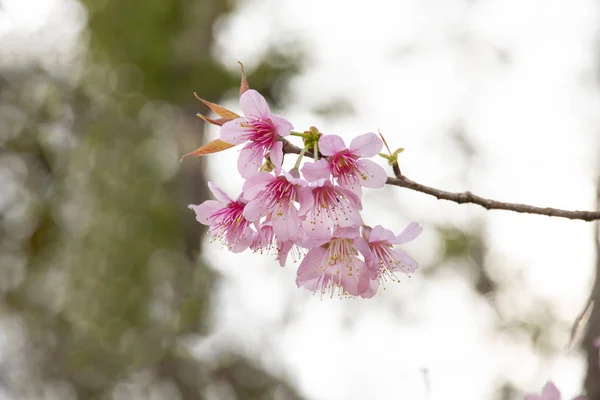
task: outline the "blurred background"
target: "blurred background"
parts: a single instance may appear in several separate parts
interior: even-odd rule
[[[237,149],[179,163],[179,156],[218,136],[218,129],[204,125],[194,114],[209,112],[193,98],[193,93],[238,111],[239,59],[245,63],[251,87],[260,91],[300,132],[313,125],[346,138],[381,128],[392,148],[405,147],[400,163],[403,173],[415,181],[447,190],[470,190],[487,198],[572,209],[596,209],[600,200],[600,163],[599,2],[590,0],[412,0],[353,2],[338,0],[126,0],[0,0],[0,399],[462,399],[521,399],[553,379],[567,399],[586,390],[593,400],[600,399],[599,353],[590,344],[600,333],[600,305],[596,305],[582,323],[574,345],[568,348],[570,327],[591,294],[600,301],[598,229],[595,224],[457,205],[394,186],[365,192],[365,221],[399,232],[409,221],[420,221],[425,232],[405,249],[420,262],[421,270],[368,300],[325,300],[295,286],[295,263],[281,269],[272,258],[249,253],[233,254],[210,240],[187,206],[211,198],[205,183],[211,180],[235,197],[243,185],[235,167]]]

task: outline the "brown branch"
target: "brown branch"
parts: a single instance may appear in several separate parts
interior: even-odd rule
[[[600,211],[579,211],[565,210],[547,207],[539,207],[523,204],[502,202],[481,197],[468,191],[464,192],[450,192],[430,187],[416,182],[399,173],[399,168],[393,168],[398,171],[397,177],[388,177],[386,184],[406,188],[433,196],[441,200],[446,200],[455,202],[459,204],[468,203],[479,205],[489,210],[506,210],[521,213],[525,213],[565,218],[569,219],[589,221],[600,220]],[[283,153],[299,154],[301,149],[284,139],[282,139],[284,145],[283,148]],[[312,158],[313,154],[307,151],[304,155]]]

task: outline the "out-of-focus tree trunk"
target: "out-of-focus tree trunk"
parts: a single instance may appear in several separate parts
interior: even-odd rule
[[[584,386],[587,396],[592,400],[600,400],[600,366],[599,351],[598,347],[594,346],[594,341],[600,337],[600,224],[596,223],[596,233],[595,237],[596,253],[596,258],[595,279],[591,294],[592,308],[586,327],[585,334],[581,346],[585,352],[587,357],[587,367]],[[596,204],[598,209],[600,209],[600,177],[597,184],[597,189]]]

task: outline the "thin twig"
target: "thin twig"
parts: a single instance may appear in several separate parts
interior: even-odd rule
[[[521,213],[525,213],[579,220],[589,221],[600,220],[600,211],[579,211],[565,210],[547,207],[539,207],[523,204],[502,202],[481,197],[468,191],[464,192],[450,192],[426,186],[411,180],[405,176],[398,173],[396,177],[388,177],[386,184],[406,188],[433,196],[441,200],[446,200],[455,202],[459,204],[470,203],[479,205],[489,210],[506,210]],[[283,148],[284,153],[300,154],[301,149],[284,139],[282,139],[284,145]],[[307,151],[305,156],[309,157],[313,157],[312,153]]]

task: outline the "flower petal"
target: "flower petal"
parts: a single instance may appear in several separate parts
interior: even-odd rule
[[[371,279],[373,280],[369,280],[369,285],[367,289],[364,293],[361,294],[361,297],[366,298],[371,298],[377,293],[379,286],[379,281],[376,279]]]
[[[253,174],[259,170],[262,164],[263,154],[262,149],[257,149],[245,148],[241,150],[238,160],[238,165],[237,165],[240,175],[244,178],[249,178]]]
[[[293,129],[293,125],[286,119],[282,117],[275,114],[270,114],[270,119],[272,123],[276,133],[280,136],[288,136]]]
[[[248,129],[241,126],[247,122],[247,118],[239,118],[226,123],[221,127],[220,134],[220,139],[226,142],[234,145],[243,143],[247,141]]]
[[[366,264],[362,260],[357,260],[354,264],[354,271],[349,272],[345,263],[339,263],[331,267],[331,270],[336,271],[340,271],[340,274],[335,274],[333,279],[337,281],[339,279],[339,283],[347,293],[353,296],[359,296],[367,291],[369,287],[369,281]]]
[[[362,175],[362,179],[360,181],[360,185],[365,187],[372,188],[382,188],[385,184],[387,180],[387,175],[384,169],[373,161],[365,159],[361,159],[357,161],[358,167]]]
[[[293,205],[290,205],[288,211],[284,210],[282,214],[276,213],[278,212],[273,212],[272,217],[272,223],[273,229],[277,238],[283,242],[296,239],[298,235],[299,223],[297,216],[297,211]]]
[[[251,244],[254,239],[255,233],[249,226],[245,231],[244,235],[238,238],[238,240],[233,242],[230,240],[228,242],[228,249],[234,253],[238,253],[242,252],[248,248]]]
[[[287,259],[287,257],[291,249],[294,245],[295,244],[291,241],[287,241],[289,242],[279,242],[278,245],[278,251],[276,259],[278,260],[281,267],[283,267],[284,266]]]
[[[266,186],[276,178],[269,173],[265,172],[259,172],[254,174],[247,178],[243,185],[243,194],[244,198],[248,200],[252,200],[257,197],[260,192],[265,190]]]
[[[314,199],[311,193],[311,190],[307,187],[297,187],[297,191],[299,206],[298,214],[301,217],[307,214],[309,210],[313,207],[314,203]]]
[[[358,237],[359,235],[359,227],[357,226],[353,226],[341,227],[337,226],[333,234],[334,237],[339,238],[353,239]]]
[[[209,180],[208,185],[208,186],[210,190],[216,199],[224,203],[228,203],[233,202],[233,199],[232,199],[221,189],[215,185],[210,181]]]
[[[360,197],[356,192],[349,189],[340,187],[338,190],[346,197],[350,203],[351,206],[355,209],[359,211],[362,210],[362,205]]]
[[[392,240],[391,239],[390,244],[403,244],[409,242],[413,240],[420,235],[424,228],[416,222],[411,222],[403,231]]]
[[[561,394],[557,387],[555,386],[553,382],[549,381],[545,386],[543,390],[542,395],[543,396],[545,400],[560,400]]]
[[[356,249],[362,254],[365,259],[366,262],[369,262],[373,257],[373,255],[369,247],[363,238],[359,237],[353,239],[353,244]],[[376,278],[376,274],[374,277]]]
[[[365,133],[367,134],[360,135],[354,138],[350,143],[349,150],[353,153],[362,157],[369,158],[374,156],[378,154],[381,150],[383,146],[383,142],[381,140],[376,134],[372,133]]]
[[[210,225],[210,217],[219,210],[223,208],[222,203],[214,200],[208,200],[199,205],[191,205],[187,206],[194,211],[196,215],[196,220],[202,224],[206,225]]]
[[[259,119],[268,120],[270,116],[270,110],[268,105],[264,97],[259,93],[255,90],[251,89],[243,93],[240,99],[240,106],[246,117],[251,117]]]
[[[326,156],[332,155],[347,149],[343,140],[340,136],[336,135],[324,135],[319,138],[318,146],[320,153]]]
[[[394,253],[394,258],[400,263],[389,268],[391,271],[398,272],[411,273],[417,270],[419,267],[418,263],[407,254],[404,250],[399,248],[395,248],[392,252]]]
[[[281,169],[283,160],[283,143],[278,141],[272,146],[270,151],[269,156],[271,162],[275,167],[275,174],[278,175],[281,173]]]
[[[248,221],[255,222],[257,221],[266,214],[264,205],[266,204],[260,198],[256,198],[251,201],[245,206],[243,211],[243,215]]]
[[[305,163],[301,170],[304,177],[307,181],[312,182],[316,181],[320,179],[326,179],[330,177],[331,172],[329,163],[324,158],[315,163]]]
[[[323,273],[320,267],[322,260],[326,253],[325,249],[321,247],[317,247],[310,250],[305,256],[300,264],[297,271],[297,275],[296,282],[299,287],[312,280],[318,279]]]
[[[392,231],[384,228],[380,225],[376,225],[372,230],[370,234],[369,241],[371,243],[378,242],[382,241],[390,244],[394,244],[392,241],[396,238]]]

